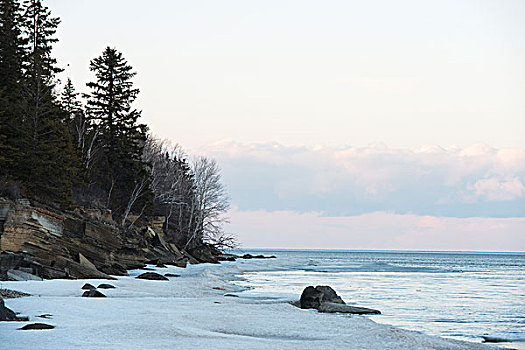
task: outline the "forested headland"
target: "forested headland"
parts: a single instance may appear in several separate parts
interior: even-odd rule
[[[53,55],[53,47],[58,41],[56,34],[60,21],[41,0],[0,0],[0,196],[15,200],[27,198],[36,203],[57,209],[81,207],[110,209],[114,220],[123,227],[130,226],[145,216],[165,216],[164,230],[181,247],[188,248],[206,242],[222,247],[233,245],[233,237],[223,231],[224,215],[228,207],[228,196],[221,182],[218,164],[212,159],[201,157],[190,161],[180,146],[172,146],[169,142],[155,138],[146,125],[140,122],[142,112],[133,106],[139,92],[133,82],[136,72],[117,48],[107,47],[100,53],[94,53],[88,69],[92,72],[92,81],[87,84],[87,93],[81,94],[77,92],[71,80],[60,81],[58,77],[68,74]]]

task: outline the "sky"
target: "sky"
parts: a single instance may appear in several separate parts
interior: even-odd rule
[[[138,73],[134,81],[142,91],[136,103],[153,134],[182,145],[190,154],[202,154],[218,159],[232,202],[228,231],[236,232],[243,247],[525,251],[525,20],[525,1],[394,1],[271,1],[166,1],[110,0],[47,0],[52,12],[62,18],[54,53],[79,90],[86,91],[85,83],[93,79],[88,63],[108,45],[120,50]]]

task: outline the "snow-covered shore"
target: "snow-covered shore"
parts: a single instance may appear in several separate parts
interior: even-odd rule
[[[140,271],[132,271],[130,276],[106,282],[115,285],[116,289],[102,290],[108,298],[82,298],[82,285],[87,282],[97,285],[106,281],[96,280],[64,280],[9,282],[0,282],[0,287],[18,290],[32,294],[30,298],[6,299],[6,306],[29,317],[31,322],[40,322],[56,325],[54,330],[24,331],[16,330],[26,323],[16,322],[0,322],[0,349],[84,349],[249,349],[489,349],[489,346],[440,338],[376,323],[364,317],[322,314],[312,310],[301,310],[282,300],[264,299],[225,296],[224,294],[241,292],[240,288],[229,282],[233,274],[240,271],[236,263],[224,263],[220,265],[193,265],[185,269],[173,267],[157,269],[161,273],[176,273],[182,276],[172,278],[168,281],[151,281],[134,279]],[[51,314],[53,318],[45,319],[35,317],[42,314]]]

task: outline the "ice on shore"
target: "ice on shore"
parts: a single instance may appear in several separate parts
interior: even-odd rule
[[[140,271],[132,271],[130,277],[122,277],[115,281],[109,281],[118,288],[103,291],[107,298],[82,298],[82,285],[87,282],[97,286],[105,280],[65,280],[10,282],[1,282],[0,287],[18,290],[29,293],[34,296],[6,300],[6,305],[15,311],[30,317],[30,321],[48,323],[56,326],[54,330],[28,331],[16,330],[28,322],[0,322],[0,349],[58,350],[63,349],[171,349],[490,349],[486,345],[461,342],[404,330],[386,325],[381,325],[361,316],[348,316],[318,313],[312,310],[301,310],[281,300],[258,298],[244,298],[240,288],[228,282],[236,273],[240,273],[244,268],[257,268],[257,261],[247,265],[228,263],[217,265],[201,264],[182,269],[174,267],[156,270],[161,273],[176,273],[182,275],[167,281],[151,281],[134,279]],[[51,314],[53,318],[43,319],[36,317],[42,314]],[[239,294],[239,298],[224,297],[226,293]]]

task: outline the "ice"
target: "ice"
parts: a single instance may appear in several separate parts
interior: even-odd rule
[[[130,271],[131,277],[119,277],[116,281],[93,280],[64,280],[9,282],[0,283],[0,287],[18,290],[29,293],[34,296],[6,300],[6,305],[15,311],[30,317],[30,321],[48,323],[56,326],[54,330],[28,331],[16,330],[27,323],[19,322],[0,322],[0,349],[12,350],[23,349],[55,350],[80,348],[84,350],[95,349],[322,349],[490,349],[487,345],[460,342],[403,330],[391,326],[378,324],[365,317],[322,314],[312,310],[302,310],[269,295],[255,296],[242,293],[243,288],[229,282],[244,271],[268,268],[264,262],[239,261],[234,263],[192,265],[185,269],[173,267],[155,269],[159,273],[176,273],[182,276],[165,281],[151,281],[134,279],[141,271]],[[87,282],[96,286],[106,282],[115,285],[116,289],[101,290],[108,298],[82,298],[82,285]],[[42,314],[52,314],[51,320],[35,317]],[[227,293],[239,294],[239,298],[223,297]]]

